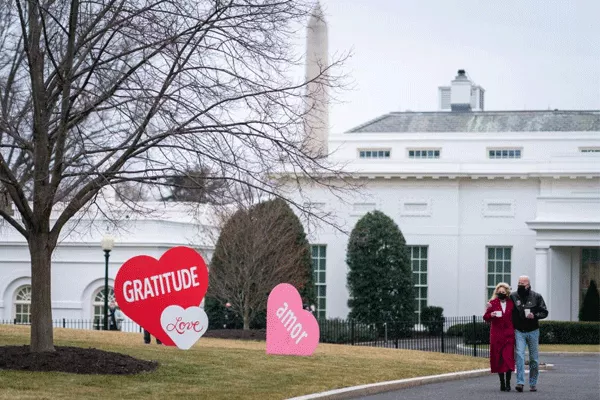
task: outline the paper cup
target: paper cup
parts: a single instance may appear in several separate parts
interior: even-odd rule
[[[531,314],[531,310],[529,309],[525,309],[525,315],[526,317],[530,315],[528,314]]]

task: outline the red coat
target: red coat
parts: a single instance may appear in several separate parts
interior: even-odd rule
[[[497,298],[491,301],[491,307],[487,309],[483,317],[486,322],[491,322],[490,337],[490,367],[492,373],[501,373],[515,370],[514,352],[515,346],[515,335],[512,320],[512,314],[514,303],[508,297],[506,300],[506,308],[501,317],[494,317],[490,314],[495,311],[502,311],[501,301]]]

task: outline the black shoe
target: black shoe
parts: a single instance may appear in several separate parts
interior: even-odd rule
[[[510,392],[511,390],[510,384],[511,383],[507,382],[505,390],[506,392]]]
[[[523,386],[525,386],[521,384],[517,384],[515,388],[518,392],[523,392]]]
[[[504,382],[501,382],[500,386],[500,390],[502,391],[506,391],[506,387]]]

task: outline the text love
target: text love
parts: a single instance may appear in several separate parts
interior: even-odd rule
[[[183,317],[176,317],[176,321],[173,323],[166,324],[166,328],[168,332],[175,331],[180,334],[182,334],[187,331],[193,330],[197,332],[201,332],[203,330],[203,326],[200,325],[200,321],[194,321],[188,322],[182,321]]]

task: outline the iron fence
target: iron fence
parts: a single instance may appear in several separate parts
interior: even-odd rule
[[[54,328],[61,328],[85,330],[103,330],[103,320],[99,318],[97,319],[71,319],[64,318],[60,319],[56,319],[52,321]],[[144,330],[136,323],[130,320],[121,321],[121,331],[139,333]],[[29,321],[21,321],[16,318],[12,320],[0,320],[0,325],[10,324],[19,325],[30,325]]]
[[[374,323],[369,324],[351,320],[334,319],[324,320],[318,320],[320,331],[320,343],[326,343],[426,351],[465,355],[477,357],[489,357],[489,325],[483,321],[482,317],[473,315],[469,317],[443,317],[433,321],[401,321]],[[63,319],[53,320],[53,327],[62,328],[88,330],[103,330],[102,319],[87,320],[79,319]],[[144,330],[135,322],[127,320],[121,323],[121,331],[140,333]],[[0,320],[0,324],[30,325],[26,322],[15,320]]]
[[[433,321],[422,321],[418,324],[414,321],[397,321],[366,324],[351,320],[319,320],[320,343],[329,343],[390,348],[436,352],[483,357],[489,357],[489,325],[483,321],[482,317],[473,315],[469,317],[443,317]]]

